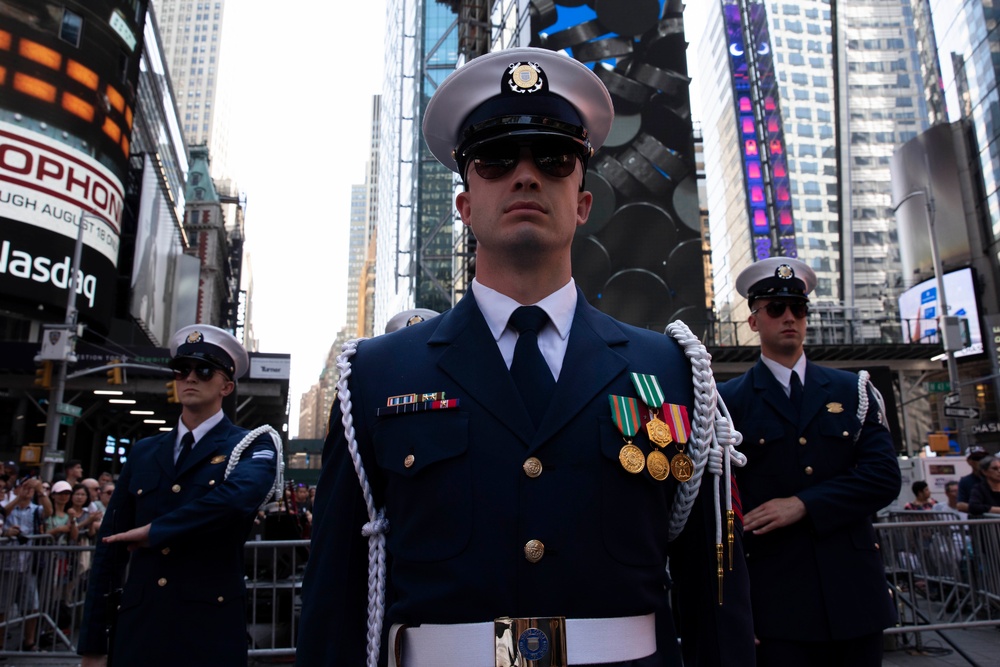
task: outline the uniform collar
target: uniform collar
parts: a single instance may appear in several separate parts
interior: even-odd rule
[[[807,362],[804,350],[793,367],[789,368],[761,354],[761,360],[768,368],[786,391],[790,391],[791,373],[793,370],[798,373],[801,382],[804,387],[806,380],[806,370]]]
[[[507,326],[510,317],[515,309],[523,305],[537,305],[545,311],[561,339],[566,340],[570,332],[577,303],[577,293],[575,282],[572,277],[566,285],[534,304],[523,304],[473,279],[471,287],[477,303],[495,340],[499,340]]]
[[[193,429],[189,429],[184,425],[183,421],[179,419],[178,431],[175,446],[179,446],[184,435],[189,432],[192,432],[194,436],[194,444],[198,443],[209,431],[221,422],[224,417],[224,412],[220,409],[217,413],[203,422]]]

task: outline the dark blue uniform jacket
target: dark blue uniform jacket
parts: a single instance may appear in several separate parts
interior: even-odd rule
[[[725,578],[725,605],[718,605],[710,475],[707,479],[683,535],[668,545],[668,521],[677,481],[656,481],[646,472],[629,474],[618,461],[623,438],[612,421],[608,394],[638,397],[628,372],[656,374],[669,402],[692,407],[691,369],[679,345],[665,335],[629,327],[595,310],[580,294],[561,373],[547,413],[536,431],[471,292],[454,309],[427,322],[360,343],[349,380],[357,440],[378,507],[385,506],[390,528],[387,537],[389,560],[386,630],[391,624],[486,622],[502,616],[559,616],[590,619],[658,613],[658,656],[642,665],[679,665],[674,620],[666,607],[672,576],[680,604],[674,611],[684,632],[688,665],[753,665],[753,647],[743,557]],[[305,575],[297,664],[358,666],[365,663],[368,546],[360,531],[367,518],[358,480],[349,455],[338,404],[334,406],[315,511],[311,554]],[[457,408],[376,417],[391,396],[442,391],[460,402]],[[536,564],[525,559],[524,546],[532,539],[544,543],[544,556]],[[521,468],[528,457],[537,457],[544,469],[533,479]],[[644,431],[634,440],[647,454],[651,448]]]
[[[797,417],[781,385],[761,360],[748,373],[720,385],[719,391],[744,439],[741,449],[748,459],[747,467],[735,470],[745,513],[771,499],[796,496],[804,502],[808,517],[797,523],[761,536],[745,534],[745,551],[750,574],[755,627],[758,637],[791,640],[843,640],[877,632],[894,624],[896,616],[870,518],[899,495],[901,479],[889,430],[877,420],[877,405],[872,397],[864,424],[858,421],[858,375],[807,363],[802,410]]]
[[[243,547],[258,508],[274,482],[276,460],[273,439],[264,433],[247,448],[230,476],[223,481],[228,456],[248,431],[224,419],[196,443],[180,471],[175,472],[173,457],[176,430],[136,442],[118,480],[99,533],[101,537],[151,523],[149,548],[136,549],[130,556],[123,546],[97,543],[78,649],[79,654],[105,654],[108,650],[104,594],[121,579],[126,564],[130,565],[121,600],[112,656],[116,665],[247,665],[246,605],[243,560]]]

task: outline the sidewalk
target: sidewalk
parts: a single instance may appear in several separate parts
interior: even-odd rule
[[[1000,667],[1000,630],[996,627],[980,627],[967,629],[920,633],[919,639],[913,634],[886,635],[895,638],[898,648],[885,650],[882,667]]]

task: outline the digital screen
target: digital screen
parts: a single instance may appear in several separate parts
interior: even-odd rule
[[[936,344],[941,343],[939,319],[941,315],[937,281],[933,278],[920,283],[901,294],[898,300],[904,342]],[[943,281],[949,315],[967,319],[971,344],[967,347],[954,353],[956,357],[978,354],[984,351],[974,276],[971,267],[944,274]]]
[[[750,29],[756,49],[748,59],[740,5],[728,0],[723,8],[738,124],[742,141],[753,250],[755,261],[777,254],[792,257],[797,257],[789,182],[785,161],[785,147],[766,14],[763,4],[758,2],[747,3]],[[751,67],[756,76],[760,100],[754,105],[751,74]]]

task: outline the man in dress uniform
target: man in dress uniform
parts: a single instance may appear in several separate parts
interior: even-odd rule
[[[747,373],[718,387],[743,440],[742,450],[749,463],[736,473],[744,510],[745,550],[750,574],[755,632],[759,640],[758,666],[881,666],[882,630],[895,622],[896,617],[870,517],[899,496],[901,478],[890,433],[882,422],[875,397],[864,384],[868,406],[859,417],[859,375],[808,362],[804,350],[809,292],[816,286],[816,274],[803,261],[785,257],[772,257],[753,264],[738,275],[735,288],[750,301],[749,327],[760,335],[761,358]]]
[[[425,113],[424,138],[437,159],[461,176],[467,188],[456,199],[457,209],[477,238],[476,277],[464,298],[450,312],[358,344],[332,413],[317,496],[311,552],[303,587],[303,606],[297,650],[298,665],[365,665],[366,641],[374,642],[382,663],[407,667],[488,667],[492,665],[623,665],[641,667],[684,665],[753,665],[753,641],[746,579],[737,525],[735,569],[717,569],[712,484],[707,473],[685,528],[675,541],[668,540],[669,517],[680,484],[668,471],[673,460],[684,475],[684,417],[693,409],[692,370],[680,346],[670,337],[617,322],[589,305],[571,277],[570,252],[574,232],[587,221],[593,196],[582,187],[587,161],[608,135],[614,111],[606,88],[585,65],[550,50],[520,48],[479,56],[450,75],[435,91]],[[378,585],[369,605],[369,559],[377,565],[383,558],[365,535],[384,533],[388,567],[384,588],[385,625],[367,612],[380,606]],[[657,413],[660,443],[653,445],[641,418]],[[354,460],[362,464],[372,503],[362,491]],[[369,507],[385,508],[384,520],[373,520]]]
[[[276,450],[270,435],[263,434],[246,447],[229,476],[225,477],[230,455],[248,431],[233,424],[222,411],[222,400],[234,391],[236,379],[246,373],[249,358],[241,343],[227,331],[199,323],[181,329],[171,338],[171,365],[182,410],[176,430],[140,440],[133,446],[106,511],[93,564],[78,648],[84,667],[102,664],[109,649],[115,665],[247,665],[246,611],[243,551],[256,512],[275,482]],[[113,601],[127,565],[129,570],[119,602]],[[116,620],[110,616],[117,605]],[[109,646],[109,627],[113,644]]]

